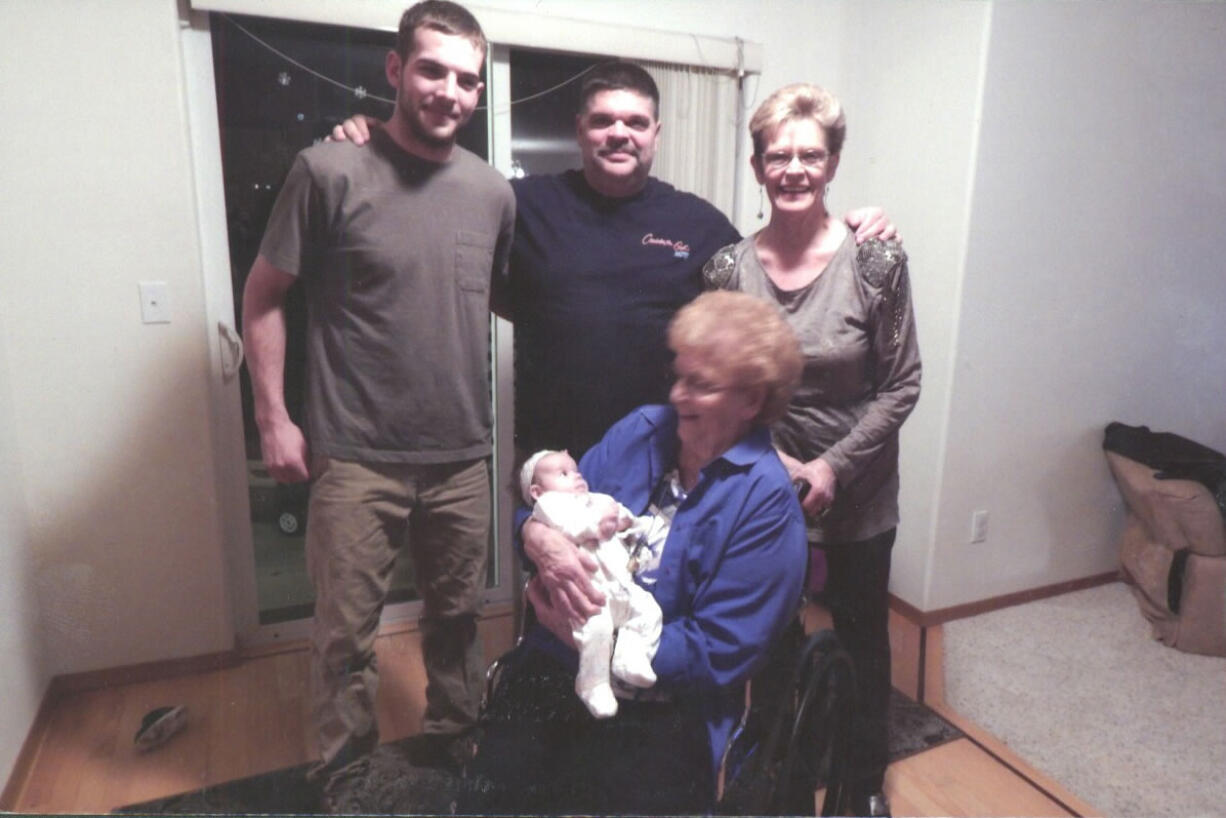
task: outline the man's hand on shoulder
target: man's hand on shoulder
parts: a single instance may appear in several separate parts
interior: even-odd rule
[[[334,127],[327,141],[350,141],[359,146],[366,144],[370,139],[374,129],[383,127],[383,123],[378,119],[361,114],[355,114]]]
[[[885,240],[895,240],[901,243],[902,238],[896,227],[889,219],[881,207],[867,206],[849,211],[843,219],[849,228],[855,231],[855,239],[857,244],[862,244],[869,239],[874,238]]]
[[[537,566],[539,579],[549,597],[551,604],[570,620],[576,622],[585,621],[605,604],[605,596],[592,585],[591,575],[598,567],[593,557],[580,549],[563,534],[536,520],[529,519],[524,525],[522,531],[525,555]]]

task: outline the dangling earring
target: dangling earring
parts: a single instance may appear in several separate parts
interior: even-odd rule
[[[759,206],[757,214],[757,218],[760,220],[764,218],[764,187],[760,184],[759,193]]]
[[[823,202],[828,196],[830,188],[830,184],[827,184],[823,192]]]

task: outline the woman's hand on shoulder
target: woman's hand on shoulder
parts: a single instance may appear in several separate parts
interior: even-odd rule
[[[369,141],[373,129],[382,127],[382,123],[378,119],[362,114],[355,114],[334,127],[327,139],[335,142],[350,141],[360,146]]]
[[[855,231],[855,239],[857,244],[862,244],[869,239],[878,238],[884,241],[892,239],[901,243],[902,238],[895,225],[890,221],[883,208],[875,206],[866,206],[849,211],[843,219],[848,227]]]
[[[522,532],[525,554],[537,566],[538,574],[535,580],[540,582],[553,608],[557,608],[566,619],[581,622],[585,621],[605,604],[605,596],[592,584],[591,575],[598,567],[593,556],[581,549],[563,534],[536,520],[529,519],[523,526]]]
[[[802,479],[808,482],[810,486],[809,491],[800,499],[803,510],[807,516],[818,517],[825,513],[833,504],[837,488],[837,478],[832,468],[823,459],[819,458],[801,465],[795,472],[789,470],[794,481]]]

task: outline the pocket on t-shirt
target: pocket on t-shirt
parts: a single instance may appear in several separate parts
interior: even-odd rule
[[[455,278],[460,289],[471,292],[485,294],[489,291],[494,251],[494,236],[474,231],[460,230],[456,232],[455,263]]]

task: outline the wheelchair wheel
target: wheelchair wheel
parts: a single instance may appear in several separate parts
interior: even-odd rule
[[[716,810],[721,815],[813,815],[819,782],[825,781],[826,792],[821,815],[836,815],[847,806],[846,766],[854,699],[854,676],[851,661],[832,631],[820,631],[806,637],[798,624],[780,637],[766,667],[751,683],[751,706],[743,725],[728,745],[724,768],[734,770]]]
[[[822,631],[812,635],[805,643],[797,668],[794,715],[782,754],[775,789],[769,806],[771,814],[782,815],[812,814],[818,782],[825,780],[826,792],[821,811],[821,815],[837,815],[847,804],[846,768],[851,736],[851,719],[854,707],[854,673],[850,658],[831,631]]]

